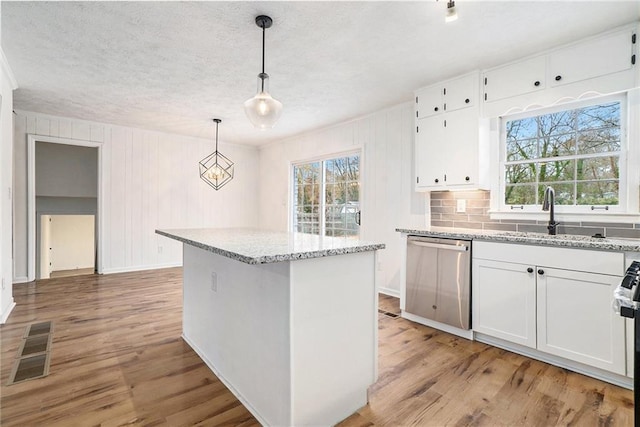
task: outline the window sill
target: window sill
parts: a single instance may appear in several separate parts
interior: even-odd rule
[[[555,211],[555,220],[567,222],[587,222],[610,223],[640,223],[640,213],[604,212],[566,213]],[[546,221],[549,219],[549,212],[539,211],[489,211],[488,214],[492,220],[507,220]]]

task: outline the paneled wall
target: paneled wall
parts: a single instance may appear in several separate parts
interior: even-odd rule
[[[385,243],[387,248],[379,252],[377,282],[382,291],[397,296],[400,289],[400,272],[404,248],[401,235],[395,231],[395,227],[425,227],[425,194],[413,192],[413,128],[414,124],[412,104],[407,103],[351,121],[262,147],[260,153],[260,184],[259,223],[264,229],[287,230],[289,226],[290,196],[291,187],[290,179],[292,163],[356,150],[361,150],[362,174],[362,214],[361,239]]]
[[[201,139],[118,126],[18,111],[15,116],[14,157],[14,211],[15,219],[14,242],[15,281],[25,281],[27,276],[27,134],[78,140],[101,143],[99,166],[102,174],[99,186],[100,212],[97,221],[101,222],[103,231],[98,244],[103,273],[161,267],[181,264],[181,244],[153,233],[156,228],[209,227],[256,227],[258,206],[255,188],[258,181],[258,150],[252,147],[224,143],[224,129],[220,133],[220,150],[236,163],[234,179],[217,193],[198,177],[198,161],[215,150],[215,142],[207,137],[214,132],[203,131],[206,137]]]
[[[13,166],[13,146],[12,142],[13,134],[13,116],[12,112],[13,102],[13,91],[17,86],[11,70],[0,48],[0,324],[5,321],[15,304],[13,299],[12,288],[13,267],[12,260],[12,204],[13,190],[12,186]]]

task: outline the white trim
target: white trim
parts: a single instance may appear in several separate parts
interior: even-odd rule
[[[512,214],[511,205],[505,204],[505,172],[506,164],[522,164],[551,162],[557,160],[591,157],[606,157],[613,154],[619,158],[619,169],[618,186],[619,204],[610,206],[607,211],[592,212],[589,205],[578,205],[556,206],[555,212],[560,215],[564,213],[568,215],[594,215],[599,220],[599,212],[603,215],[628,214],[630,207],[637,206],[637,191],[634,196],[628,188],[637,188],[637,181],[632,183],[634,176],[630,174],[629,152],[633,152],[630,131],[630,113],[632,109],[629,94],[625,91],[613,94],[599,95],[594,92],[588,92],[592,97],[585,99],[564,98],[562,103],[558,101],[556,104],[531,111],[526,111],[498,117],[499,129],[497,133],[498,144],[497,182],[493,181],[496,188],[491,189],[497,193],[496,199],[492,198],[491,208],[493,212],[490,218],[499,218],[494,214],[503,213]],[[518,161],[506,162],[506,122],[583,108],[610,102],[618,102],[620,106],[620,150],[615,152],[592,155],[573,155],[549,158],[540,158]],[[541,204],[536,205],[526,205],[519,211],[520,219],[532,219],[524,213],[538,212],[541,208]],[[536,177],[535,186],[539,185]],[[574,176],[573,184],[577,183]]]
[[[364,175],[364,146],[358,145],[353,149],[321,155],[302,160],[289,161],[289,171],[288,196],[289,204],[287,208],[288,212],[288,225],[287,230],[295,232],[294,228],[294,211],[293,213],[294,198],[293,191],[295,178],[294,175],[294,168],[298,166],[317,162],[321,162],[321,182],[320,227],[321,235],[325,228],[325,221],[324,214],[326,185],[325,180],[325,174],[324,161],[357,155],[359,158],[359,174],[358,178],[359,190],[359,207],[361,212],[364,205],[363,195],[364,191],[363,177]],[[358,238],[362,237],[362,221],[358,228]]]
[[[12,301],[8,308],[2,315],[0,318],[0,324],[4,324],[7,320],[12,311],[15,307],[16,305],[15,301]]]
[[[97,205],[98,225],[97,229],[98,249],[96,269],[98,273],[103,273],[105,246],[104,238],[105,234],[105,228],[103,211],[104,203],[103,178],[102,151],[103,143],[81,140],[38,135],[34,134],[27,134],[27,212],[28,222],[27,247],[28,281],[33,281],[36,277],[36,215],[35,162],[36,142],[41,142],[98,148],[98,172]]]
[[[18,84],[13,72],[5,55],[3,50],[0,47],[0,64],[2,68],[3,73],[8,79],[10,83],[13,90],[15,90],[18,88]]]
[[[378,293],[397,298],[400,298],[400,291],[395,289],[383,287],[378,287]]]
[[[146,265],[132,266],[120,268],[104,268],[101,274],[109,274],[124,273],[141,271],[148,270],[154,270],[167,268],[182,267],[183,265],[182,261],[178,262],[155,265]]]
[[[13,282],[13,284],[18,284],[29,283],[29,280],[27,276],[21,276],[17,277],[14,277]]]

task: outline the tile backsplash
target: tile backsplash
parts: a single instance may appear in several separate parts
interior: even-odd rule
[[[431,192],[430,198],[431,208],[431,226],[454,227],[493,230],[533,232],[547,233],[547,221],[501,219],[503,220],[493,220],[489,217],[490,201],[490,192],[483,190],[458,192],[454,191]],[[610,237],[640,238],[640,224],[626,223],[578,222],[565,222],[561,220],[557,230],[559,234],[593,235],[597,233]],[[465,212],[457,212],[458,200],[464,200],[466,205]]]

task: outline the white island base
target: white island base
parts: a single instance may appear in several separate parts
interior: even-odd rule
[[[334,425],[367,404],[367,388],[377,380],[377,297],[375,285],[375,251],[361,252],[324,257],[251,265],[184,243],[184,293],[183,338],[212,370],[263,425],[279,426]]]

